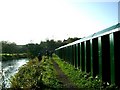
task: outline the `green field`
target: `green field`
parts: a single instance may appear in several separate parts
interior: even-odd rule
[[[27,56],[27,54],[26,53],[22,53],[14,54],[2,53],[1,55],[0,53],[0,57],[2,57],[2,60],[9,60],[13,59],[26,58]]]

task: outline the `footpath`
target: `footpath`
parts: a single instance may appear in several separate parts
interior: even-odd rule
[[[75,90],[79,90],[81,88],[89,88],[98,89],[105,88],[102,85],[102,81],[98,78],[94,78],[90,76],[91,75],[83,72],[80,72],[82,71],[76,69],[71,65],[65,62],[60,59],[55,55],[54,54],[52,58],[47,58],[49,57],[44,56],[40,62],[37,58],[31,60],[26,64],[21,67],[20,68],[18,72],[15,76],[10,79],[11,83],[11,88],[15,88],[17,90],[17,89],[22,87],[23,88],[36,89],[34,90],[40,89],[44,89],[48,90],[59,89]]]
[[[77,88],[68,78],[64,73],[56,62],[52,59],[53,65],[56,71],[57,77],[58,80],[61,81],[61,82],[64,86],[64,88],[68,88],[72,90],[73,89],[77,89]]]

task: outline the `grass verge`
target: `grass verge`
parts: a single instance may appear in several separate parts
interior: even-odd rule
[[[79,88],[87,88],[98,89],[113,88],[118,88],[113,85],[109,85],[109,82],[108,84],[107,82],[108,85],[104,85],[104,82],[101,81],[97,75],[94,79],[90,74],[91,73],[86,73],[79,70],[81,69],[77,69],[72,65],[64,61],[57,56],[55,54],[53,60],[54,58],[55,62],[57,62],[59,66],[62,70],[68,77],[71,81],[75,85]]]
[[[11,88],[17,89],[20,88],[26,88],[28,89],[35,88],[33,89],[37,88],[35,89],[40,88],[60,88],[62,86],[56,78],[55,70],[54,70],[51,60],[50,60],[45,57],[44,56],[41,62],[39,62],[37,58],[34,59],[29,61],[29,62],[21,67],[20,68],[18,72],[19,73],[16,73],[13,77],[12,76],[10,81],[11,83]]]

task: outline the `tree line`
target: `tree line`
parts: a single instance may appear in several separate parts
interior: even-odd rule
[[[33,58],[38,55],[39,51],[40,52],[43,54],[45,54],[45,52],[46,50],[54,52],[55,49],[59,47],[75,41],[81,39],[76,37],[74,38],[69,38],[65,40],[65,38],[62,42],[61,40],[56,41],[52,39],[52,40],[41,41],[40,44],[34,43],[29,43],[25,45],[17,45],[17,44],[13,42],[3,41],[0,42],[0,45],[2,45],[2,53],[17,54],[22,53],[26,53],[29,58]]]

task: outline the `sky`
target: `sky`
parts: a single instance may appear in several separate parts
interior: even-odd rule
[[[19,45],[23,45],[29,43],[39,43],[48,39],[61,40],[68,39],[66,38],[73,37],[78,37],[80,38],[88,36],[94,33],[109,27],[118,23],[118,0],[91,0],[0,0],[0,41],[7,41],[14,42]]]

